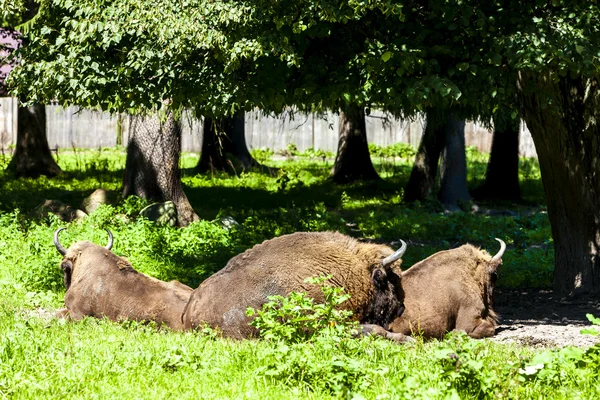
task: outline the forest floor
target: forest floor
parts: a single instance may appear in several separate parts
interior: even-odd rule
[[[556,295],[550,290],[496,290],[495,297],[495,309],[500,316],[496,334],[493,340],[499,342],[513,342],[534,347],[560,347],[569,345],[586,347],[600,342],[600,335],[595,336],[580,333],[580,329],[592,326],[585,314],[592,314],[596,317],[600,316],[600,299],[596,297],[580,297],[573,299],[564,298]]]

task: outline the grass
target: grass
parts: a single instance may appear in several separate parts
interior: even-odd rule
[[[67,397],[72,398],[312,398],[468,398],[595,397],[600,388],[595,378],[599,371],[598,350],[546,351],[468,339],[456,334],[445,340],[402,346],[376,339],[342,340],[327,338],[308,343],[287,344],[276,341],[231,341],[200,333],[176,333],[130,322],[119,323],[90,319],[75,323],[44,317],[44,310],[60,307],[65,292],[58,266],[60,258],[51,242],[52,232],[65,224],[52,216],[38,222],[29,218],[28,213],[45,199],[57,199],[77,207],[86,196],[98,187],[119,193],[125,159],[123,149],[60,152],[57,159],[65,173],[56,179],[12,179],[0,172],[0,299],[0,397],[29,398]],[[467,242],[476,243],[493,253],[497,251],[496,236],[509,243],[497,286],[507,288],[548,287],[551,281],[553,260],[549,222],[544,211],[542,186],[536,161],[521,160],[521,183],[526,203],[517,205],[487,204],[483,206],[508,208],[513,214],[495,217],[469,213],[446,214],[435,200],[410,205],[402,204],[403,188],[411,171],[406,149],[400,147],[401,155],[380,148],[374,161],[383,181],[339,186],[327,179],[332,164],[328,156],[315,152],[288,160],[274,160],[264,149],[260,160],[280,170],[271,174],[254,171],[231,176],[220,174],[197,175],[193,171],[198,155],[184,154],[181,163],[186,193],[202,220],[184,229],[156,226],[135,216],[147,202],[133,197],[101,208],[83,221],[71,223],[61,237],[64,244],[86,239],[102,244],[107,240],[102,227],[108,227],[115,235],[114,252],[128,257],[136,269],[164,280],[177,279],[194,287],[225,264],[229,258],[266,239],[295,231],[337,230],[355,236],[388,243],[402,239],[411,241],[403,263],[407,267],[434,252]],[[469,184],[472,188],[483,180],[486,156],[469,149]],[[219,221],[224,216],[234,217],[240,227],[227,229]],[[0,157],[0,168],[9,161]],[[538,357],[545,357],[541,367]]]

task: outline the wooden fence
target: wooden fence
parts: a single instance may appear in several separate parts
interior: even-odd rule
[[[250,148],[269,148],[275,151],[284,149],[290,144],[294,144],[301,151],[311,148],[335,152],[337,148],[338,116],[332,112],[322,115],[305,115],[297,114],[293,117],[287,113],[277,118],[266,116],[258,112],[246,113],[246,141]],[[115,115],[73,107],[66,108],[50,105],[47,109],[47,131],[50,148],[88,148],[113,147],[117,145],[117,128],[119,117]],[[412,120],[388,119],[382,113],[374,112],[366,118],[368,142],[384,146],[400,142],[418,146],[422,135],[422,118]],[[0,146],[3,151],[15,144],[17,131],[17,102],[15,98],[0,98]],[[183,122],[182,151],[199,152],[201,148],[202,123],[198,120],[184,114]],[[468,122],[465,128],[465,138],[467,146],[474,146],[484,152],[490,152],[492,137],[492,133],[476,123]],[[522,122],[521,126],[520,151],[521,156],[536,156],[535,149],[529,132]],[[121,115],[122,143],[126,145],[130,121],[128,115]]]

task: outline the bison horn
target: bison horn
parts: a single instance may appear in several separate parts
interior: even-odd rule
[[[60,228],[55,231],[53,241],[56,248],[59,253],[64,256],[66,254],[67,250],[60,244],[59,239],[59,233],[66,228]]]
[[[499,251],[490,261],[490,263],[494,263],[500,261],[506,249],[506,245],[505,242],[500,239],[496,238],[494,239],[496,240],[500,243],[501,247]]]
[[[111,232],[106,228],[104,229],[107,231],[109,238],[108,244],[104,247],[108,250],[111,250],[113,245],[113,236]]]
[[[399,240],[402,244],[401,248],[391,255],[387,257],[382,260],[382,264],[384,267],[392,263],[401,258],[404,254],[407,248],[407,244],[402,240]]]

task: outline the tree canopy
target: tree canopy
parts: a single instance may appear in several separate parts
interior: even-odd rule
[[[184,108],[194,109],[198,114],[217,117],[256,107],[277,113],[292,105],[300,110],[343,109],[349,107],[379,108],[397,115],[411,115],[422,110],[449,109],[460,118],[479,118],[485,121],[524,117],[533,135],[538,152],[556,247],[556,286],[563,294],[575,289],[600,291],[600,183],[595,165],[600,161],[599,135],[600,93],[598,82],[600,70],[600,8],[597,1],[569,0],[482,1],[468,0],[280,0],[172,1],[156,0],[42,0],[38,15],[27,26],[29,43],[14,55],[22,62],[8,77],[15,92],[35,103],[51,100],[112,111],[139,111],[166,105],[177,112]]]
[[[117,111],[157,107],[167,102],[175,109],[190,107],[202,114],[219,115],[257,106],[265,110],[278,112],[290,104],[302,109],[338,109],[341,105],[350,103],[389,110],[395,114],[411,114],[429,107],[452,106],[470,116],[489,117],[502,106],[510,108],[514,115],[514,84],[516,71],[540,72],[551,71],[562,76],[569,74],[598,74],[598,6],[593,2],[551,1],[508,2],[442,1],[417,2],[409,1],[233,1],[218,2],[194,0],[175,2],[160,0],[141,1],[43,0],[38,17],[29,25],[30,43],[18,56],[24,61],[11,78],[12,84],[33,101],[56,99],[60,102]]]

